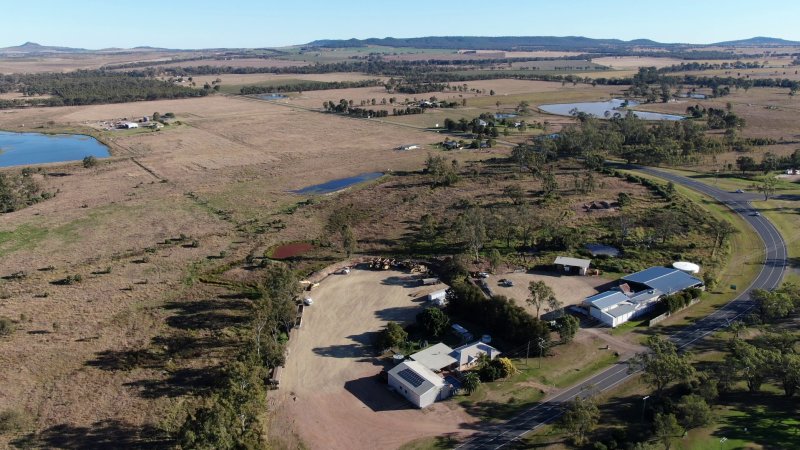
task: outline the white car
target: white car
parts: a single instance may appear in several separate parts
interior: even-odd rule
[[[313,299],[309,297],[307,297],[303,299],[303,304],[306,306],[311,306],[313,303]]]

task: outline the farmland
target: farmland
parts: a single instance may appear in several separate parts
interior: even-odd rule
[[[490,294],[507,296],[530,315],[537,312],[526,300],[530,281],[544,281],[565,305],[575,305],[623,273],[684,258],[716,268],[720,279],[745,286],[760,252],[744,223],[733,221],[736,234],[718,250],[711,222],[726,218],[724,208],[680,187],[672,197],[643,181],[588,168],[583,155],[545,155],[538,168],[510,157],[518,144],[542,150],[538,136],[585,125],[582,118],[547,115],[536,107],[543,104],[624,98],[631,85],[594,84],[582,78],[631,77],[643,66],[665,67],[683,62],[676,56],[610,56],[575,61],[584,52],[551,50],[471,51],[371,46],[348,48],[285,47],[264,58],[240,51],[228,60],[208,52],[182,53],[164,51],[86,56],[0,59],[0,72],[66,72],[127,63],[174,88],[204,94],[195,98],[72,106],[0,109],[0,128],[11,131],[90,134],[108,146],[112,156],[93,165],[78,161],[37,166],[27,175],[55,196],[2,216],[0,238],[0,316],[13,322],[13,332],[0,338],[0,360],[7,369],[0,370],[0,413],[8,405],[25,420],[12,433],[0,434],[0,446],[78,447],[116,440],[126,445],[173,445],[185,418],[218,390],[232,361],[252,344],[255,300],[262,299],[270,267],[288,267],[298,278],[320,280],[299,330],[279,329],[273,337],[286,359],[280,387],[269,393],[261,433],[285,448],[396,448],[465,438],[483,425],[511,415],[642,349],[640,332],[582,329],[572,342],[554,343],[541,369],[518,348],[496,339],[521,372],[419,412],[379,382],[377,375],[390,361],[374,347],[375,337],[391,320],[414,330],[415,316],[424,309],[423,295],[448,286],[413,287],[406,272],[354,270],[349,276],[323,276],[346,260],[386,255],[437,262],[445,275],[464,283],[469,272],[489,271]],[[797,101],[786,88],[752,87],[717,98],[642,104],[641,110],[680,114],[693,105],[732,111],[747,123],[735,130],[735,137],[772,141],[737,151],[728,147],[684,159],[680,168],[700,180],[721,172],[714,182],[727,188],[749,187],[751,181],[734,177],[737,158],[745,154],[760,162],[766,153],[786,158],[798,150]],[[411,94],[389,92],[385,86],[288,92],[273,102],[238,94],[243,87],[275,87],[307,82],[387,81],[395,77],[362,72],[284,73],[291,68],[371,59],[400,64],[439,60],[465,65],[422,68],[419,72],[469,77],[440,90]],[[503,112],[529,124],[527,131],[508,124],[490,148],[443,150],[444,139],[484,139],[471,133],[446,133],[445,119],[467,121]],[[594,241],[625,247],[624,258],[595,260],[601,276],[561,277],[550,269],[555,255],[588,257],[583,245]],[[454,107],[425,109],[424,113],[362,119],[323,111],[323,102],[353,101],[351,106],[393,110],[382,101],[410,105],[432,99],[456,103]],[[786,235],[792,257],[797,258],[795,183],[783,180],[777,197],[758,204]],[[690,433],[699,446],[720,434],[748,441],[732,431],[743,415],[735,395],[723,408],[719,427]],[[292,190],[375,171],[383,176],[328,195],[298,195]],[[713,309],[733,294],[723,287],[703,297],[703,303],[664,322],[669,328]],[[160,129],[110,130],[107,124],[153,116],[173,113]],[[260,72],[205,74],[176,81],[167,69],[231,66]],[[797,78],[781,58],[768,58],[768,67],[741,71],[754,77]],[[305,252],[274,262],[271,250],[283,243],[302,243]],[[542,73],[577,76],[574,82],[496,78],[504,73],[511,77]],[[681,231],[660,240],[656,217],[680,218]],[[470,220],[481,220],[483,240],[477,244],[464,237]],[[494,332],[476,318],[456,318],[480,335]],[[501,63],[495,69],[477,65],[482,59],[555,58]],[[4,91],[0,100],[49,99],[51,93],[36,97]],[[436,180],[431,160],[439,157],[450,178]],[[725,130],[702,130],[709,139],[723,141]],[[347,214],[345,228],[331,225],[338,211]],[[754,410],[762,423],[772,420],[764,410]],[[500,278],[513,279],[514,287],[501,287]],[[22,174],[19,168],[1,168],[0,173]],[[592,201],[616,205],[592,210]],[[696,71],[699,76],[726,75],[712,71]]]

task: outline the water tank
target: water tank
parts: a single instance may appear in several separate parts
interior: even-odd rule
[[[683,261],[673,263],[673,268],[680,270],[689,274],[697,274],[700,270],[700,266],[696,264],[689,262]]]

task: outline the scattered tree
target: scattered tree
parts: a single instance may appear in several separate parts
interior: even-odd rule
[[[441,309],[434,307],[428,307],[417,315],[416,320],[427,333],[435,337],[440,337],[446,332],[450,324],[450,321],[448,317]]]
[[[688,356],[684,354],[678,354],[675,344],[656,335],[648,337],[645,344],[651,351],[637,354],[629,360],[629,371],[643,370],[642,378],[649,384],[655,388],[658,396],[662,396],[664,389],[671,383],[677,381],[689,381],[696,374]]]
[[[600,417],[599,410],[593,398],[583,398],[576,396],[568,405],[565,410],[559,421],[559,427],[569,433],[572,437],[574,444],[578,446],[583,446],[586,442],[588,433],[592,431],[598,422]]]
[[[378,348],[382,350],[385,349],[403,346],[408,338],[408,334],[397,322],[389,322],[383,330],[379,334],[377,340]]]
[[[536,308],[536,318],[540,317],[540,309],[550,304],[551,300],[555,298],[555,296],[551,288],[542,281],[531,281],[529,284],[529,291],[530,295],[526,301],[530,305]]]
[[[672,445],[673,439],[683,434],[684,431],[679,424],[674,414],[667,414],[659,413],[655,415],[654,426],[654,435],[664,446],[665,450],[670,450]]]

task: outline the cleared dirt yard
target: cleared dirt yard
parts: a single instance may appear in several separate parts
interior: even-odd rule
[[[389,321],[410,322],[422,308],[421,295],[446,287],[442,285],[421,287],[408,282],[410,276],[404,272],[354,270],[350,275],[330,276],[311,292],[314,305],[306,308],[301,329],[296,330],[289,345],[287,364],[282,376],[280,388],[275,394],[279,412],[287,411],[295,426],[295,431],[311,449],[352,449],[396,448],[419,437],[464,432],[463,425],[472,421],[461,409],[438,403],[423,411],[414,408],[401,396],[391,392],[376,376],[383,366],[370,345],[374,336]]]
[[[503,295],[509,298],[515,299],[517,304],[523,307],[534,316],[537,309],[527,304],[526,300],[529,295],[528,286],[531,281],[544,281],[554,292],[556,298],[562,302],[564,306],[577,305],[586,297],[597,293],[597,287],[608,283],[610,280],[594,276],[557,275],[541,272],[537,273],[511,273],[490,275],[486,282],[494,295]],[[500,286],[499,279],[509,279],[515,284],[511,287]],[[546,308],[542,308],[540,314],[547,312]]]

